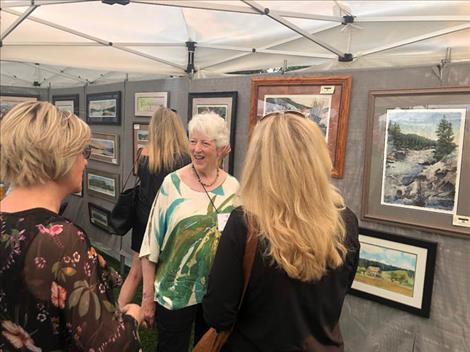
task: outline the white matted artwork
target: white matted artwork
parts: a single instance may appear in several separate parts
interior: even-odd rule
[[[86,177],[87,191],[89,195],[102,198],[113,201],[117,200],[119,183],[119,175],[91,169],[86,169]]]
[[[117,165],[119,162],[119,136],[114,134],[93,133],[90,144],[92,151],[90,159],[100,161]]]
[[[144,92],[140,93],[135,93],[135,116],[142,116],[151,117],[153,114],[160,106],[167,107],[168,101],[168,92]]]
[[[133,126],[133,164],[134,164],[137,158],[138,153],[139,149],[141,149],[145,147],[148,141],[149,137],[149,124],[134,123]],[[137,171],[135,168],[133,172],[135,176]]]
[[[451,214],[455,213],[459,188],[463,141],[466,109],[391,109],[387,111],[382,189],[381,203],[390,206],[409,208]]]
[[[301,94],[279,95],[281,94],[271,95],[268,94],[264,96],[264,102],[263,115],[273,112],[291,110],[303,113],[308,118],[317,123],[326,139],[328,140],[331,110],[331,94]]]
[[[228,111],[231,107],[226,104],[200,104],[196,106],[197,112],[197,114],[200,114],[208,112],[213,112],[225,119],[227,119],[227,115]]]

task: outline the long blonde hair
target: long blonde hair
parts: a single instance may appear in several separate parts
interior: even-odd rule
[[[156,173],[163,169],[172,169],[183,156],[188,154],[188,140],[180,118],[175,112],[167,108],[161,107],[153,115],[149,127],[149,142],[147,146],[149,153],[149,168],[152,173]]]
[[[291,113],[274,113],[258,123],[253,133],[245,161],[240,190],[241,200],[247,215],[254,218],[259,229],[261,238],[267,239],[266,255],[270,257],[292,278],[307,282],[319,280],[326,272],[328,268],[335,268],[342,265],[346,251],[343,243],[346,230],[340,211],[344,208],[344,200],[337,190],[330,182],[330,174],[332,166],[326,142],[319,128],[314,122]]]

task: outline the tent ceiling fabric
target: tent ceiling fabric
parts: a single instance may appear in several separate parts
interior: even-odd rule
[[[195,78],[221,75],[235,71],[264,69],[284,66],[287,59],[287,66],[310,66],[310,70],[321,69],[433,64],[441,63],[450,47],[452,61],[470,61],[470,1],[206,1],[171,1],[131,0],[128,5],[107,5],[100,1],[58,0],[1,0],[1,85],[31,86],[33,81],[56,87],[104,83],[115,81],[186,75],[188,52],[185,42],[196,41],[195,60]],[[338,56],[351,53],[353,62],[338,62]],[[354,16],[354,23],[342,23],[346,15]]]

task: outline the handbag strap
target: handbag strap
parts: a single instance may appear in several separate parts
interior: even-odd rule
[[[126,179],[121,191],[122,192],[124,191],[128,181],[130,177],[138,162],[143,150],[143,148],[140,148],[137,153],[136,159],[134,161],[133,166],[130,172],[126,178]],[[136,180],[135,185],[137,185],[138,180]]]
[[[250,216],[247,216],[247,225],[248,229],[243,260],[243,289],[238,308],[240,310],[247,288],[251,275],[253,265],[256,253],[258,238],[255,232],[255,227],[253,221]]]

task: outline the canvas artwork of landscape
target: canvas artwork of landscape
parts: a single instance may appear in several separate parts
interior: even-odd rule
[[[267,114],[271,112],[291,110],[297,111],[303,113],[308,118],[317,123],[322,131],[323,135],[327,138],[328,134],[331,106],[331,95],[325,95],[313,94],[307,95],[297,94],[295,95],[265,95],[264,100],[264,104],[263,115]]]
[[[355,277],[355,281],[378,288],[413,298],[417,258],[415,254],[406,252],[369,243],[361,242],[360,257]]]
[[[226,120],[227,116],[228,107],[226,104],[222,104],[214,105],[216,104],[206,105],[198,104],[197,107],[197,113],[200,114],[209,112],[213,112],[217,114]]]
[[[443,213],[453,213],[457,204],[456,197],[458,193],[459,185],[465,115],[465,109],[413,109],[405,110],[397,109],[387,111],[384,157],[381,203],[387,205],[410,208]]]

